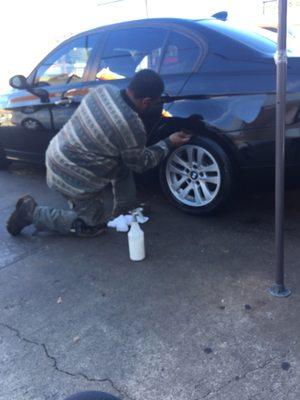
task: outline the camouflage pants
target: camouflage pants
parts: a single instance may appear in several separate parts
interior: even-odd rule
[[[104,221],[104,214],[103,193],[101,192],[92,194],[83,200],[74,199],[70,198],[66,198],[69,205],[69,210],[65,209],[61,209],[45,206],[37,206],[34,213],[33,219],[33,223],[37,230],[42,231],[52,231],[64,234],[69,233],[75,220],[80,219],[88,226],[93,227],[98,225]],[[132,172],[125,168],[122,172],[116,179],[111,182],[113,191],[114,201],[113,209],[116,210],[126,208],[127,205],[129,209],[136,201],[136,190]]]

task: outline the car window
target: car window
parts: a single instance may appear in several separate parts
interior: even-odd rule
[[[199,58],[201,51],[201,49],[198,44],[191,39],[182,34],[172,32],[169,37],[160,72],[162,75],[169,74],[187,73],[192,72],[196,63]]]
[[[84,36],[73,40],[60,47],[47,58],[43,62],[39,67],[36,73],[35,80],[35,84],[56,85],[66,84],[72,82],[78,82],[82,81],[87,63],[93,49],[97,43],[100,37],[100,34],[92,34],[94,35]]]
[[[97,80],[107,80],[122,79],[131,77],[137,72],[142,69],[148,68],[157,71],[159,66],[162,49],[167,34],[166,30],[158,28],[132,28],[130,29],[124,29],[116,31],[112,31],[109,36],[106,44],[97,70],[96,77]]]
[[[234,40],[256,51],[265,53],[274,54],[276,51],[276,43],[272,40],[254,30],[247,27],[237,25],[237,26],[230,22],[224,21],[213,20],[203,20],[199,21],[199,24],[206,26],[213,30]]]

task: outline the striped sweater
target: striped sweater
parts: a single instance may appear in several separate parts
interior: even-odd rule
[[[70,119],[51,141],[46,153],[47,181],[49,186],[57,190],[68,197],[82,199],[100,191],[111,181],[115,179],[123,168],[127,167],[131,170],[140,173],[157,165],[169,153],[169,145],[168,140],[163,140],[150,147],[146,147],[146,132],[142,121],[136,111],[127,103],[119,90],[111,85],[104,85],[92,90],[83,99],[81,103]]]

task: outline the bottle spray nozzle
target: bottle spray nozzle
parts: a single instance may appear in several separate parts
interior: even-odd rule
[[[143,209],[141,207],[137,207],[139,208],[134,209],[129,212],[132,216],[133,218],[133,222],[137,222],[138,221],[138,217],[141,217],[139,218],[143,219]]]

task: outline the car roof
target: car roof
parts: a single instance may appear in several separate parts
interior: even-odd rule
[[[99,32],[103,30],[108,30],[129,27],[142,24],[146,26],[147,25],[159,25],[166,24],[166,26],[171,25],[177,25],[184,26],[192,28],[196,28],[199,26],[199,22],[207,20],[214,20],[214,18],[204,18],[200,20],[189,19],[177,18],[148,18],[146,19],[140,19],[127,21],[106,25],[101,26],[87,31],[82,32],[77,35],[73,36],[73,37],[90,34]]]
[[[31,73],[29,77],[33,76],[35,69],[52,53],[72,40],[96,33],[105,32],[112,30],[124,29],[134,27],[158,27],[168,29],[184,30],[186,32],[190,32],[194,39],[198,39],[205,46],[202,37],[206,40],[210,38],[211,39],[209,45],[212,52],[217,51],[222,54],[226,54],[230,59],[232,55],[230,51],[231,46],[224,45],[224,43],[218,40],[218,36],[215,41],[213,36],[217,33],[222,35],[227,44],[231,44],[228,40],[229,38],[242,47],[251,49],[251,43],[247,43],[249,37],[243,37],[243,40],[239,40],[239,36],[248,35],[246,31],[241,30],[241,34],[236,28],[232,28],[229,23],[217,19],[212,17],[200,19],[165,18],[150,18],[127,21],[103,26],[81,32],[69,38],[61,43],[48,54],[41,61]],[[262,53],[271,53],[272,48],[269,52],[269,46],[265,49],[254,49]],[[236,55],[236,49],[235,47],[232,54]],[[254,43],[258,39],[254,38]],[[245,57],[251,57],[251,54]],[[252,49],[256,47],[253,45]]]
[[[212,17],[197,19],[167,18],[152,18],[135,20],[116,23],[95,28],[78,34],[67,40],[86,35],[111,30],[134,27],[153,27],[155,26],[173,29],[177,27],[185,28],[196,33],[218,33],[239,43],[244,46],[247,46],[260,52],[265,53],[270,53],[275,52],[273,43],[266,38],[245,28],[236,26],[226,21],[221,21]],[[226,49],[222,48],[224,52]]]

